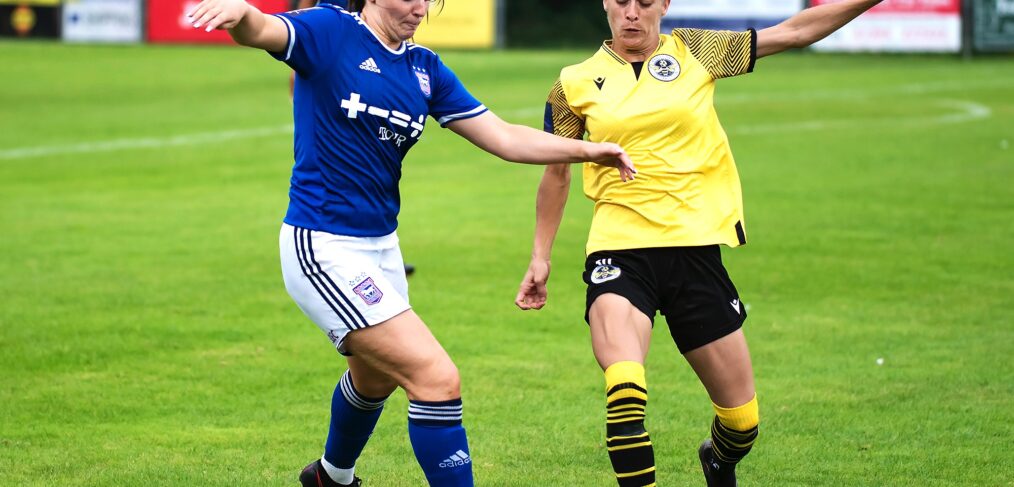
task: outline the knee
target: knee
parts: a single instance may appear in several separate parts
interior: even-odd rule
[[[403,386],[406,390],[409,399],[425,401],[444,401],[461,397],[460,386],[460,377],[458,369],[450,358],[446,356],[436,360],[413,372]]]

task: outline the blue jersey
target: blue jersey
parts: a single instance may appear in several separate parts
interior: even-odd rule
[[[297,73],[294,90],[295,160],[290,187],[290,202],[284,221],[290,225],[342,235],[368,237],[387,235],[396,229],[400,203],[399,183],[403,158],[421,136],[427,115],[432,116],[443,126],[452,121],[477,116],[487,110],[463,86],[452,71],[431,50],[405,41],[395,51],[385,46],[359,16],[327,3],[317,7],[277,15],[289,28],[289,38],[285,51],[271,55],[288,64]]]

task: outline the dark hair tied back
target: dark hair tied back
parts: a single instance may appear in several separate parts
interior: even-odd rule
[[[347,10],[351,12],[360,12],[363,10],[366,0],[348,0],[347,5]],[[442,10],[443,4],[443,0],[428,0],[432,3],[440,5]]]

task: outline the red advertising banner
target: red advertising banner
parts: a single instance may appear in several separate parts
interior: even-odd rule
[[[148,11],[147,22],[148,41],[152,43],[215,43],[226,44],[234,42],[225,30],[206,32],[203,28],[195,29],[187,19],[186,14],[199,4],[199,0],[147,0],[147,7]],[[288,10],[289,2],[285,0],[247,0],[253,5],[265,13],[276,13]]]
[[[888,13],[938,13],[953,14],[960,13],[961,0],[883,0],[881,3],[875,6],[863,15],[867,16],[872,15]],[[843,0],[811,0],[811,6],[839,3]]]

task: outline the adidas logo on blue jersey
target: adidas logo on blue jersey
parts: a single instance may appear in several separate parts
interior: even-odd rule
[[[372,57],[371,57],[366,60],[362,62],[359,66],[360,69],[372,72],[379,74],[382,72],[377,65]]]
[[[452,467],[457,466],[461,466],[471,462],[470,456],[465,452],[459,449],[456,453],[451,455],[450,457],[439,463],[439,467],[444,468]]]

